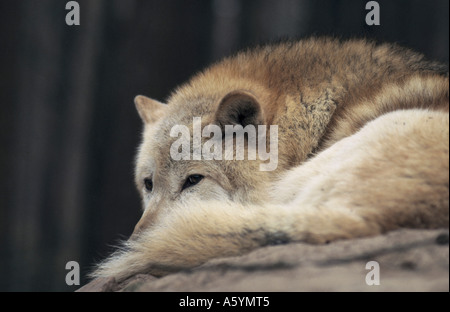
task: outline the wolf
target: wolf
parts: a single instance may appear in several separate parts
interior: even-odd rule
[[[428,60],[421,54],[393,44],[377,43],[363,39],[343,40],[332,38],[310,38],[301,40],[259,46],[240,52],[217,63],[195,75],[172,93],[165,104],[144,96],[136,96],[135,105],[144,125],[142,140],[136,159],[135,182],[142,199],[142,216],[130,237],[109,257],[96,267],[92,277],[115,277],[119,282],[139,272],[160,276],[200,265],[213,258],[239,255],[263,246],[297,242],[324,244],[337,240],[373,236],[401,228],[449,228],[449,88],[448,67]],[[257,157],[253,160],[175,159],[170,156],[171,147],[178,138],[170,135],[172,127],[181,125],[193,131],[196,117],[201,117],[201,129],[211,124],[222,129],[230,125],[246,127],[250,125],[278,126],[278,162],[275,170],[259,170],[260,165],[268,161]],[[270,132],[262,134],[269,140]],[[245,147],[248,154],[252,147]]]

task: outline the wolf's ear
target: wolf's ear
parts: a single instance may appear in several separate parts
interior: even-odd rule
[[[260,105],[255,97],[249,92],[242,90],[238,90],[230,93],[225,96],[220,103],[215,115],[215,121],[222,129],[226,125],[242,125],[244,128],[248,125],[264,125],[264,120],[263,113]]]
[[[135,105],[140,117],[144,123],[149,124],[153,123],[159,120],[164,114],[167,108],[167,105],[157,101],[141,95],[137,95],[134,100]]]

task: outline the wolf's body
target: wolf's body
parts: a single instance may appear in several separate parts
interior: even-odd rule
[[[421,228],[449,227],[449,83],[447,69],[439,64],[427,61],[419,54],[390,45],[378,45],[360,40],[343,42],[324,38],[265,46],[236,55],[209,68],[175,91],[166,105],[144,97],[136,97],[136,104],[145,126],[136,166],[136,184],[142,195],[144,212],[132,236],[123,247],[98,267],[93,276],[114,276],[120,280],[133,274],[146,272],[157,275],[196,266],[212,258],[240,254],[264,245],[294,242],[324,243],[339,239],[376,235],[402,227]],[[185,125],[192,129],[193,117],[202,117],[202,125],[278,125],[278,168],[274,171],[259,171],[260,161],[173,160],[170,156],[170,146],[176,139],[169,136],[173,125]]]

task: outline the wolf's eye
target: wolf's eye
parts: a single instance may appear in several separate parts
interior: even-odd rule
[[[204,177],[204,176],[196,174],[197,175],[192,175],[187,178],[182,188],[182,192],[185,189],[195,185],[199,183]]]
[[[144,180],[144,184],[145,188],[148,192],[152,192],[153,188],[153,183],[151,179],[147,178],[145,179]]]

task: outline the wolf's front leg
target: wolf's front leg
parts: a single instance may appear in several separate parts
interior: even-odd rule
[[[92,277],[114,277],[118,282],[135,274],[144,273],[160,276],[173,272],[198,266],[213,258],[240,255],[262,246],[284,244],[289,242],[302,241],[313,243],[322,243],[337,239],[371,235],[379,232],[379,228],[364,221],[360,216],[349,213],[346,209],[324,210],[320,207],[300,207],[288,204],[244,205],[231,202],[209,201],[200,201],[178,205],[155,225],[143,231],[137,236],[124,243],[123,247],[98,266]]]

